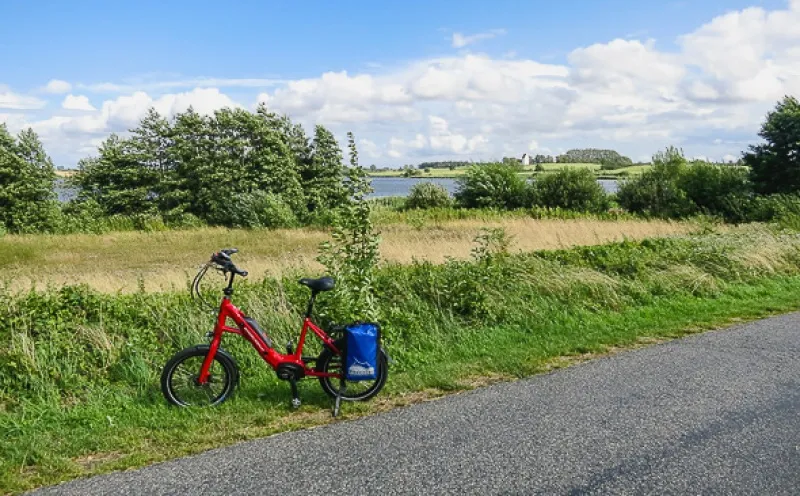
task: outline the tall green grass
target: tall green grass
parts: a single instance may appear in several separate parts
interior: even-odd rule
[[[444,391],[462,388],[477,376],[519,377],[542,369],[553,357],[603,351],[609,347],[629,345],[641,337],[677,335],[691,325],[711,326],[733,317],[750,317],[797,307],[800,294],[800,234],[751,225],[726,234],[709,234],[512,255],[505,252],[503,232],[490,232],[476,243],[473,260],[388,266],[380,270],[376,282],[386,345],[393,360],[389,384],[381,398],[402,402],[402,394],[432,388]],[[220,408],[202,412],[167,408],[158,388],[159,370],[174,351],[202,341],[213,323],[213,313],[201,311],[186,293],[101,294],[80,286],[14,295],[0,292],[0,435],[0,489],[12,491],[88,473],[138,465],[302,425],[327,421],[328,401],[314,382],[304,382],[301,393],[306,403],[300,416],[288,408],[289,390],[241,339],[226,338],[222,345],[237,358],[243,374],[240,392]],[[259,320],[279,345],[296,336],[308,292],[291,277],[240,283],[234,301]],[[347,412],[366,412],[380,406],[381,399],[365,405],[348,405]],[[323,295],[319,302],[319,320],[324,324],[332,310]]]

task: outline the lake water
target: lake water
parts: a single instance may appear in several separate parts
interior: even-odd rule
[[[374,191],[369,197],[407,196],[411,188],[416,184],[420,182],[431,182],[441,185],[451,193],[454,193],[457,187],[457,183],[455,179],[447,178],[405,178],[383,177],[372,178],[372,186]],[[64,186],[63,180],[57,180],[55,189],[58,195],[59,201],[65,202],[75,197],[77,192],[75,189]],[[617,180],[602,180],[597,180],[609,194],[617,191]]]
[[[372,179],[372,186],[374,190],[371,197],[403,196],[407,196],[411,188],[416,184],[420,182],[432,182],[440,185],[447,189],[451,194],[455,192],[457,185],[456,179],[446,178],[404,178],[382,177],[376,177]],[[600,179],[598,181],[607,193],[616,193],[618,186],[617,181]]]

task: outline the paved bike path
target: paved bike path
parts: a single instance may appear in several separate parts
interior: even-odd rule
[[[790,314],[607,357],[512,383],[501,384],[369,417],[256,440],[137,470],[99,476],[41,490],[40,494],[304,494],[798,494],[800,490],[800,314]]]

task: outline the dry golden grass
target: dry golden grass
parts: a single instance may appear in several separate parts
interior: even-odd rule
[[[137,290],[140,278],[147,290],[183,289],[201,264],[216,250],[226,247],[240,248],[235,261],[255,278],[298,270],[314,273],[322,269],[315,260],[320,242],[329,238],[326,232],[311,229],[269,230],[234,230],[219,228],[204,228],[195,230],[156,232],[124,232],[101,235],[57,235],[7,236],[0,238],[0,265],[13,290],[70,284],[85,283],[99,290],[109,292]],[[512,252],[596,244],[625,239],[639,239],[685,233],[694,228],[695,224],[683,222],[631,220],[618,221],[576,220],[538,220],[527,218],[510,218],[493,221],[461,220],[434,223],[419,228],[404,224],[381,225],[381,255],[384,260],[406,263],[416,258],[442,262],[448,257],[467,258],[474,244],[472,240],[482,227],[502,227],[513,237]]]

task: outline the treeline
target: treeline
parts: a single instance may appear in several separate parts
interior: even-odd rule
[[[233,227],[286,227],[314,223],[328,224],[332,209],[347,203],[348,166],[344,164],[342,151],[332,133],[318,124],[310,138],[302,127],[285,116],[273,114],[262,105],[255,112],[225,108],[205,117],[190,109],[168,120],[151,109],[127,138],[112,134],[99,147],[97,156],[81,160],[77,173],[65,182],[78,190],[77,198],[63,204],[56,201],[54,167],[36,134],[30,128],[13,138],[3,124],[0,129],[0,229],[14,233],[60,233],[214,225]]]
[[[451,170],[460,167],[465,167],[469,166],[473,164],[473,162],[465,161],[436,161],[432,162],[424,162],[417,165],[417,169],[449,169]]]
[[[598,163],[607,168],[619,168],[629,166],[633,164],[631,159],[621,155],[614,150],[604,149],[586,148],[588,149],[575,149],[569,150],[565,153],[557,156],[556,162],[561,163]]]
[[[11,135],[4,124],[0,124],[0,231],[19,232],[36,232],[47,230],[55,221],[58,216],[59,209],[53,188],[53,183],[56,177],[52,161],[45,152],[41,142],[35,132],[29,129],[21,132],[17,137]]]
[[[286,226],[306,222],[345,201],[343,156],[341,150],[331,132],[319,125],[315,127],[313,138],[309,140],[303,128],[285,116],[277,116],[262,105],[254,112],[238,109],[223,109],[205,117],[190,109],[167,120],[151,109],[128,139],[112,135],[99,147],[99,157],[82,160],[72,182],[80,189],[79,200],[97,203],[105,215],[160,215],[169,220],[191,217],[209,224],[233,227]]]
[[[467,208],[488,208],[511,209],[536,207],[555,208],[594,213],[606,212],[614,203],[630,213],[663,218],[681,218],[701,214],[716,216],[730,222],[767,221],[778,219],[800,226],[800,105],[794,97],[785,97],[768,116],[759,134],[767,143],[750,147],[741,160],[750,168],[736,167],[702,161],[689,161],[679,149],[670,147],[653,155],[651,169],[621,183],[616,194],[610,195],[598,184],[592,172],[586,169],[566,168],[551,174],[540,175],[529,181],[520,178],[515,165],[507,163],[487,164],[471,168],[459,181],[457,190],[452,198],[444,188],[430,183],[416,185],[406,203],[406,208],[428,208],[455,205]],[[590,150],[591,154],[583,155],[576,152],[569,156],[568,162],[600,159],[605,160],[626,159],[609,150]]]

